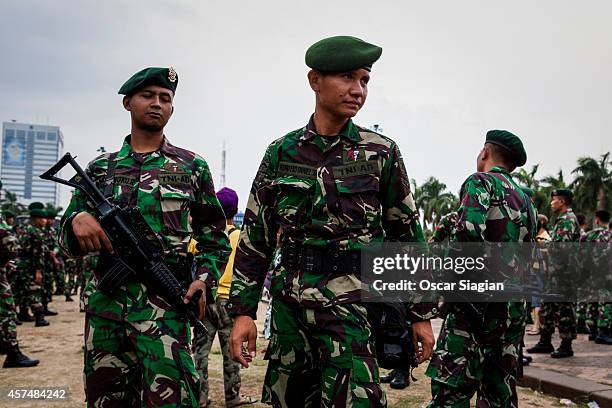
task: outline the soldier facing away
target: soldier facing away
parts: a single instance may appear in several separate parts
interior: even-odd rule
[[[118,152],[103,154],[88,164],[86,172],[111,201],[119,205],[139,209],[145,221],[158,237],[164,248],[164,260],[177,279],[189,288],[184,300],[187,304],[197,291],[203,291],[219,277],[229,252],[223,211],[216,197],[210,171],[204,159],[190,151],[174,146],[165,138],[164,129],[173,112],[173,103],[178,77],[173,68],[147,68],[132,76],[118,91],[123,96],[123,106],[131,114],[131,132]],[[87,212],[85,196],[76,190],[63,219],[60,240],[63,249],[74,256],[100,250],[100,258],[87,289],[85,329],[85,386],[88,407],[198,407],[199,383],[190,348],[190,325],[185,316],[136,279],[129,280],[111,295],[96,289],[97,283],[112,264],[113,247],[97,220]],[[194,265],[187,247],[193,236],[199,243]],[[200,319],[204,313],[204,296],[200,301]]]
[[[544,302],[540,312],[540,339],[537,344],[527,350],[528,353],[549,353],[554,358],[564,358],[573,356],[572,342],[576,337],[576,316],[575,305],[570,302]],[[551,192],[551,209],[558,217],[551,233],[551,242],[578,242],[580,238],[580,229],[578,220],[571,207],[573,195],[570,189],[559,189]],[[553,273],[561,273],[565,270],[569,270],[569,258],[561,257],[559,251],[549,252],[549,266]],[[558,349],[554,349],[551,339],[556,327],[558,327],[561,343]]]
[[[386,397],[381,387],[371,330],[366,310],[360,302],[360,249],[365,245],[386,240],[423,242],[424,238],[403,161],[397,144],[391,139],[354,124],[351,118],[357,114],[366,100],[372,65],[381,56],[382,48],[353,37],[340,36],[323,39],[311,46],[306,53],[309,84],[315,95],[315,111],[306,125],[272,142],[267,149],[252,186],[234,264],[234,277],[230,294],[230,314],[236,318],[231,336],[233,357],[246,368],[255,354],[256,328],[254,322],[265,279],[276,245],[277,232],[280,228],[281,265],[272,276],[270,290],[272,297],[272,332],[266,356],[269,361],[265,379],[262,400],[277,407],[378,407],[386,405]],[[419,360],[429,359],[434,344],[430,320],[433,305],[421,303],[410,306],[412,327],[422,345]],[[243,350],[243,343],[248,341],[248,353]]]
[[[477,393],[476,407],[516,407],[518,403],[516,388],[516,378],[518,371],[518,354],[524,331],[527,305],[523,302],[493,303],[457,303],[449,306],[432,360],[426,372],[431,378],[432,399],[427,407],[469,407],[471,398]],[[520,139],[509,131],[493,130],[487,133],[485,144],[477,157],[477,172],[468,177],[461,187],[459,208],[451,242],[533,242],[537,231],[537,212],[531,201],[512,178],[511,173],[517,167],[526,163],[526,153]],[[509,259],[509,265],[515,264],[517,259]]]

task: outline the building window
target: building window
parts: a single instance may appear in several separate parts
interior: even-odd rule
[[[47,140],[52,141],[56,141],[57,136],[56,133],[48,133],[47,136]]]
[[[39,140],[45,140],[45,132],[37,132],[36,139]]]

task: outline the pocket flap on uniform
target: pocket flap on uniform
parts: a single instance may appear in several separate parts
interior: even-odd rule
[[[162,200],[167,199],[193,200],[193,194],[191,188],[188,186],[179,186],[164,184],[160,184],[159,187],[160,196]]]

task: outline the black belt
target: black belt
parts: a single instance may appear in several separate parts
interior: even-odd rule
[[[334,275],[340,275],[359,274],[361,270],[361,258],[359,250],[347,250],[320,248],[293,244],[283,245],[281,252],[281,264],[290,271],[298,270],[303,272],[324,273]]]
[[[168,267],[179,281],[183,284],[189,285],[195,278],[193,266],[193,255],[188,254],[186,255],[175,255],[164,258],[164,261]],[[112,257],[107,252],[101,252],[98,264],[94,272],[99,280],[105,274],[107,270],[114,262]]]

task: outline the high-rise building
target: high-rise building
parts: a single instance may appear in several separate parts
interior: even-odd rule
[[[59,202],[59,184],[40,179],[39,175],[57,162],[63,153],[63,136],[58,126],[51,126],[19,123],[14,122],[3,122],[2,131],[2,151],[0,169],[0,178],[3,184],[3,188],[16,194],[19,199],[26,203],[37,201],[45,203],[52,203],[57,206]]]

